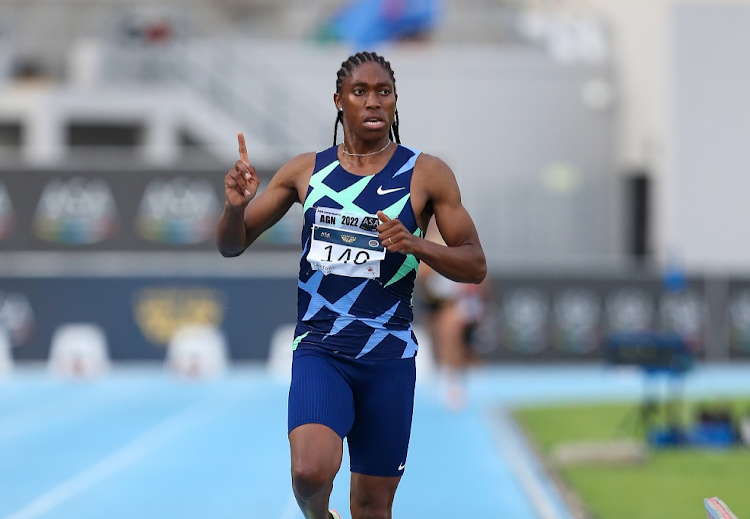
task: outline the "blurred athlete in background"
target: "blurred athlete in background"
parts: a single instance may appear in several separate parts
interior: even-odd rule
[[[477,363],[478,359],[472,348],[473,333],[481,325],[486,316],[488,293],[485,284],[473,284],[459,283],[440,274],[427,265],[422,265],[417,276],[419,300],[423,303],[426,325],[439,369],[438,390],[443,401],[447,408],[454,411],[462,411],[468,404],[468,395],[466,385],[466,371],[469,366]],[[430,225],[425,239],[440,243],[445,243],[435,227]]]

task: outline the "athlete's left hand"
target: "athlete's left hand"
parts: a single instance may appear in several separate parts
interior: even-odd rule
[[[406,254],[414,254],[418,238],[413,234],[397,219],[391,219],[381,211],[377,211],[377,216],[382,223],[375,228],[379,234],[379,239],[388,252],[400,252]]]

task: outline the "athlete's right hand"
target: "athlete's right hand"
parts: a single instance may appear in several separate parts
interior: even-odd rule
[[[225,195],[227,204],[232,207],[237,207],[246,206],[256,195],[259,185],[259,179],[254,167],[250,165],[247,152],[244,135],[241,131],[238,135],[238,140],[240,159],[235,164],[233,168],[228,171],[225,177]]]

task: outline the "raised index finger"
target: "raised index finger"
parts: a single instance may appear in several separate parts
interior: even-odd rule
[[[247,151],[244,135],[242,132],[239,132],[237,136],[238,137],[238,141],[240,158],[244,163],[249,164],[249,160],[248,156]]]

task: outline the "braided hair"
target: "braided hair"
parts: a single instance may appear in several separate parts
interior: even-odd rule
[[[378,63],[389,75],[394,85],[394,95],[396,91],[396,83],[394,73],[389,62],[379,55],[374,52],[361,52],[349,57],[346,61],[342,62],[342,66],[337,73],[336,88],[336,93],[341,94],[342,86],[344,79],[351,76],[352,72],[362,64],[368,62]],[[394,122],[389,130],[389,138],[400,144],[398,108],[396,109]],[[334,128],[333,146],[336,145],[338,126],[340,122],[343,127],[343,112],[338,110]]]

